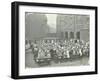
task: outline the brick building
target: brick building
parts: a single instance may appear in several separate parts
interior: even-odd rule
[[[57,29],[57,36],[62,39],[75,39],[73,38],[77,39],[80,39],[85,41],[89,41],[89,27],[90,25],[89,24],[90,20],[88,15],[77,15],[69,14],[65,15],[59,14],[57,16],[57,22],[56,20],[57,26],[56,25]]]

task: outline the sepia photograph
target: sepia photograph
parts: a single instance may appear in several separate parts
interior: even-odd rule
[[[43,13],[29,12],[25,12],[25,68],[29,68],[46,67],[52,67],[69,66],[84,66],[89,65],[90,46],[90,37],[89,33],[90,29],[90,17],[89,15],[75,14],[61,14]]]

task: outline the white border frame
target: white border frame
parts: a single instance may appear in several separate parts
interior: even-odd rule
[[[80,72],[84,72],[95,71],[95,10],[78,9],[66,8],[60,8],[48,7],[32,6],[21,6],[23,5],[19,6],[19,74],[20,76],[27,75],[33,75],[48,74],[63,73],[69,73]],[[25,69],[25,12],[34,12],[49,13],[53,13],[68,14],[79,14],[86,15],[90,15],[90,65],[88,66],[72,66],[70,67],[71,66],[66,67],[68,66],[60,67],[52,67],[48,68],[50,67],[40,68],[29,68]]]

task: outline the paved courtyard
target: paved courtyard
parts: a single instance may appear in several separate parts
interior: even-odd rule
[[[25,67],[27,68],[31,68],[44,67],[48,67],[61,66],[76,66],[85,65],[89,65],[89,58],[87,57],[83,57],[83,58],[70,61],[64,62],[59,63],[61,62],[57,63],[54,63],[52,60],[50,65],[40,66],[39,65],[39,64],[34,61],[34,58],[32,53],[30,52],[31,53],[26,53],[25,56]]]

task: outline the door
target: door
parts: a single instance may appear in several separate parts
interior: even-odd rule
[[[76,39],[80,39],[80,32],[77,32],[76,35]]]
[[[70,32],[70,39],[74,39],[74,32]]]
[[[65,38],[68,39],[68,32],[65,32]]]

